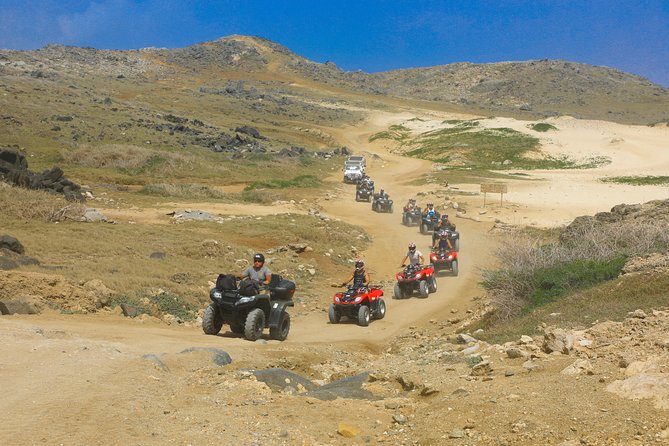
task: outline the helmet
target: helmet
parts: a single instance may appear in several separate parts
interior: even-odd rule
[[[447,214],[443,214],[441,217],[442,222],[443,221],[446,221],[448,219],[448,215]]]
[[[253,257],[254,262],[258,261],[263,263],[265,262],[265,258],[263,254],[261,253],[256,253]]]
[[[360,260],[362,259],[357,259],[355,263],[356,270],[360,270],[364,268],[364,261]]]
[[[384,188],[380,189],[380,194],[383,195],[384,193],[384,189],[382,189]]]
[[[408,249],[411,251],[414,251],[416,248],[415,242],[414,244],[413,242],[408,245]]]
[[[416,199],[415,198],[411,198],[410,197],[409,202],[414,203],[416,203]]]
[[[427,207],[432,207],[435,205],[432,203],[427,203]]]

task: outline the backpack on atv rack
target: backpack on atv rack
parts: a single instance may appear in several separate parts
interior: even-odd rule
[[[238,289],[237,284],[237,279],[235,275],[229,274],[219,274],[216,281],[216,288],[222,291],[234,291]]]

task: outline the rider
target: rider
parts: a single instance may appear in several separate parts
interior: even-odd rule
[[[431,218],[436,215],[437,212],[434,208],[434,204],[432,203],[427,203],[426,207],[423,211],[423,216],[426,217]]]
[[[441,231],[439,234],[439,238],[434,242],[433,248],[435,251],[439,251],[446,250],[452,251],[453,247],[446,231]]]
[[[456,227],[456,225],[451,222],[448,217],[448,214],[443,214],[440,220],[435,229],[435,231],[447,230],[451,231],[455,231]]]
[[[404,211],[407,212],[411,211],[416,205],[416,201],[415,198],[410,198],[407,203],[404,207]]]
[[[386,199],[388,198],[388,194],[385,192],[383,188],[379,190],[379,197],[382,199]]]
[[[253,265],[244,270],[239,277],[241,279],[245,279],[247,278],[254,281],[259,284],[269,284],[271,280],[272,274],[268,267],[264,265],[265,261],[265,256],[261,253],[256,253],[253,257]]]
[[[424,259],[423,255],[420,251],[416,249],[416,245],[413,242],[408,245],[408,251],[402,261],[400,266],[405,266],[406,259],[408,259],[411,265],[420,265],[424,263]]]
[[[353,281],[353,286],[357,289],[363,288],[368,286],[369,281],[369,277],[364,268],[364,261],[358,259],[355,263],[355,270],[351,275],[346,281],[342,283],[342,286],[346,286],[349,282]]]

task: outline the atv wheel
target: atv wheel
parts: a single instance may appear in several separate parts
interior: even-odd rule
[[[421,222],[420,229],[421,234],[427,234],[428,232],[428,228],[426,224],[422,223]]]
[[[385,301],[381,298],[379,298],[377,303],[378,307],[377,311],[375,315],[375,319],[383,319],[385,316],[386,310],[386,306]]]
[[[409,226],[411,226],[413,222],[411,217],[407,217],[406,221],[407,221],[406,225]]]
[[[404,297],[403,294],[402,289],[398,283],[397,282],[394,286],[394,297],[397,299],[401,299]]]
[[[401,223],[406,226],[407,224],[408,226],[407,218],[405,214],[404,216],[403,214]]]
[[[255,341],[261,337],[265,324],[265,317],[264,313],[262,309],[257,308],[250,311],[247,316],[245,325],[244,334],[246,339],[251,341]]]
[[[337,324],[339,323],[341,319],[341,315],[340,314],[336,309],[334,305],[335,304],[330,304],[328,314],[330,323],[333,324]]]
[[[212,302],[207,308],[203,316],[203,320],[202,325],[204,333],[210,335],[215,335],[219,333],[222,327],[223,323],[222,319],[218,313],[216,306]]]
[[[367,198],[367,201],[371,203],[372,199],[371,193]]]
[[[230,322],[230,329],[233,333],[238,334],[243,334],[245,329],[244,324],[242,321],[232,321],[234,322]]]
[[[363,326],[368,326],[370,321],[370,311],[368,306],[364,305],[363,305],[359,308],[358,315],[358,325]]]
[[[389,209],[389,213],[393,213],[393,205],[391,205]]]
[[[291,324],[290,317],[289,313],[284,311],[281,316],[279,320],[278,326],[274,328],[270,327],[270,338],[276,340],[283,341],[287,339]]]
[[[459,237],[456,239],[455,240],[453,246],[455,251],[458,252],[459,252],[460,242]]]
[[[429,293],[435,293],[437,290],[437,282],[435,277],[434,275],[429,279],[428,288]]]
[[[424,298],[428,297],[429,293],[428,284],[427,285],[427,280],[421,280],[419,286],[419,291],[420,297]]]
[[[458,266],[458,262],[457,260],[453,260],[452,263],[452,272],[451,272],[453,276],[458,276],[459,269]]]

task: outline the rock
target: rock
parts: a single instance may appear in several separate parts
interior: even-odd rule
[[[84,221],[89,222],[106,222],[108,221],[106,217],[101,213],[95,209],[93,208],[87,208],[84,213],[83,217]]]
[[[166,257],[166,253],[162,252],[152,252],[149,257],[150,259],[159,260],[164,260]]]
[[[643,319],[644,319],[648,316],[647,315],[643,310],[639,309],[636,309],[631,315],[632,318]]]
[[[478,340],[469,335],[467,334],[461,333],[457,335],[456,340],[458,343],[465,344],[474,343]]]
[[[470,347],[463,349],[461,352],[463,355],[468,356],[473,354],[479,351],[481,347],[480,343],[477,342],[476,344]]]
[[[514,359],[522,358],[527,359],[530,355],[526,352],[518,348],[514,347],[509,347],[511,348],[506,349],[506,354],[509,358]]]
[[[472,366],[472,370],[470,374],[473,376],[483,376],[491,374],[493,370],[492,367],[491,363],[488,361],[484,361],[477,364],[473,367]]]
[[[449,438],[452,439],[456,439],[463,438],[465,437],[465,433],[463,430],[457,429],[453,429],[449,434]]]
[[[542,346],[542,350],[547,353],[558,352],[564,354],[568,354],[573,349],[574,339],[572,334],[560,329],[555,329],[551,330],[547,330],[544,336],[544,341]]]
[[[586,374],[590,375],[594,374],[592,364],[587,360],[583,359],[579,359],[561,371],[561,374],[566,375],[573,376],[585,373]]]
[[[532,360],[529,360],[522,364],[522,367],[531,372],[538,370],[540,367],[536,362]]]
[[[43,306],[43,300],[37,296],[25,295],[16,298],[0,297],[0,314],[10,315],[11,314],[39,314]]]
[[[534,339],[531,337],[526,335],[522,335],[520,338],[520,343],[523,344],[529,344],[534,342]]]
[[[18,239],[17,239],[12,236],[8,235],[4,235],[0,237],[0,249],[5,248],[15,253],[20,254],[24,254],[25,249]]]
[[[344,422],[338,422],[338,428],[337,433],[342,436],[346,438],[353,438],[357,436],[360,431],[360,429],[355,426]]]
[[[406,416],[400,413],[401,414],[394,414],[393,417],[394,422],[398,424],[405,424],[408,420]]]

